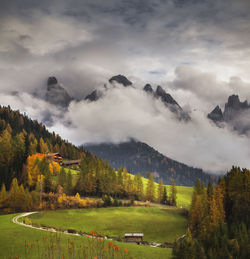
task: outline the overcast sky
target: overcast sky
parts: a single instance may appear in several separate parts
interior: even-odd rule
[[[151,145],[174,159],[212,171],[226,170],[234,163],[244,166],[249,166],[249,138],[236,136],[227,129],[219,130],[205,120],[205,115],[218,104],[222,107],[231,93],[239,94],[241,100],[250,99],[250,0],[244,0],[142,0],[63,0],[59,1],[45,0],[0,0],[0,78],[1,104],[7,104],[26,112],[32,117],[41,120],[50,116],[54,117],[56,122],[52,129],[57,129],[62,136],[77,144],[90,141],[119,141],[135,136]],[[71,95],[78,98],[86,96],[94,89],[100,89],[109,78],[117,74],[124,74],[133,82],[137,89],[141,88],[149,81],[155,88],[159,83],[176,99],[181,106],[192,111],[195,122],[189,125],[181,126],[161,109],[157,108],[161,115],[156,119],[149,105],[158,106],[141,93],[125,91],[114,91],[97,104],[88,105],[84,102],[71,104],[69,111],[61,121],[59,111],[49,114],[53,109],[42,101],[36,101],[27,94],[46,87],[45,83],[48,76],[55,75]],[[108,106],[111,100],[118,106],[122,103],[121,108],[112,113],[112,106]],[[137,106],[130,104],[130,99],[135,98],[133,94],[138,94]],[[21,97],[7,95],[10,90],[22,93]],[[222,140],[220,149],[210,140]],[[74,129],[65,126],[71,119],[75,125]],[[98,124],[88,122],[100,117]],[[233,156],[233,147],[237,148],[237,157]],[[181,134],[180,145],[172,139],[178,139]],[[197,149],[197,153],[192,153],[189,149]],[[108,125],[112,125],[113,132],[109,130]],[[158,129],[165,126],[165,132]],[[145,122],[140,122],[140,118],[144,118]],[[143,113],[148,109],[148,114]]]

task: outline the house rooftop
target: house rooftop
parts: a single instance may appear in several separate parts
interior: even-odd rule
[[[125,233],[125,237],[142,237],[145,235],[142,233]]]

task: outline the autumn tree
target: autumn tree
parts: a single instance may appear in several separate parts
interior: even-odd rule
[[[19,201],[20,203],[19,194],[19,187],[18,182],[16,178],[13,178],[10,189],[10,192],[8,198],[8,203],[11,209],[12,208],[14,211],[15,212],[18,207],[19,209],[20,204]]]
[[[0,207],[3,207],[6,201],[7,197],[6,191],[5,184],[2,184],[0,195]]]
[[[158,190],[158,202],[161,203],[163,202],[164,194],[164,188],[162,180],[159,181]]]
[[[146,192],[146,199],[150,201],[154,201],[155,197],[155,190],[154,179],[152,173],[149,173],[148,182]]]
[[[49,152],[49,150],[47,145],[44,141],[43,138],[40,138],[39,143],[39,149],[40,153],[41,153],[45,154]]]
[[[171,179],[171,181],[172,185],[171,183],[170,194],[169,201],[170,205],[175,206],[176,206],[177,202],[176,204],[177,196],[177,191],[174,179]]]
[[[72,178],[72,174],[70,170],[67,172],[66,179],[66,184],[65,188],[66,194],[70,195],[72,193],[73,187]]]

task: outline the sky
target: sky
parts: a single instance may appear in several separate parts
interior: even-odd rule
[[[203,0],[152,0],[148,1],[130,0],[63,0],[59,1],[47,0],[42,1],[34,0],[1,0],[0,15],[0,101],[2,105],[7,105],[26,113],[32,118],[47,122],[53,119],[53,123],[46,123],[50,130],[54,130],[64,137],[78,145],[83,143],[108,141],[119,142],[134,137],[149,144],[171,158],[213,172],[225,172],[234,164],[250,168],[249,136],[239,136],[229,128],[218,129],[206,119],[206,115],[218,104],[223,108],[228,96],[235,93],[239,95],[241,100],[250,100],[250,0]],[[84,101],[71,103],[66,112],[30,95],[45,89],[48,76],[55,76],[73,98],[82,99],[94,89],[101,89],[112,75],[123,74],[134,83],[135,89],[123,89],[119,87],[109,92],[99,101],[91,104]],[[179,104],[192,115],[192,122],[184,124],[177,121],[162,104],[152,99],[139,90],[147,83],[151,83],[154,88],[159,84],[176,99]],[[250,116],[246,115],[246,120],[250,121]],[[19,95],[9,94],[18,91]]]

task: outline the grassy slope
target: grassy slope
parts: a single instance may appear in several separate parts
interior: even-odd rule
[[[42,240],[43,237],[50,235],[50,233],[39,230],[32,229],[17,225],[12,222],[12,218],[16,215],[12,214],[10,215],[6,215],[0,216],[0,259],[10,258],[10,256],[14,256],[19,255],[21,259],[26,259],[24,251],[24,244],[25,240],[30,242],[34,242],[37,240]],[[151,258],[158,259],[170,258],[171,254],[171,249],[154,248],[129,244],[118,243],[122,249],[126,247],[132,256],[133,254],[134,258],[153,259]],[[83,243],[87,244],[88,238],[85,237],[61,236],[66,248],[69,239],[79,243]],[[32,259],[38,259],[37,250],[31,250],[32,255]]]
[[[147,207],[130,207],[108,208],[74,210],[47,211],[36,214],[30,216],[32,222],[60,229],[74,229],[78,231],[89,232],[94,229],[98,233],[114,237],[119,237],[123,238],[126,232],[140,232],[144,233],[144,240],[152,242],[166,242],[164,241],[173,242],[178,237],[179,237],[185,233],[187,218],[183,215],[181,210],[171,207],[164,206],[163,209],[155,207],[145,208]]]

